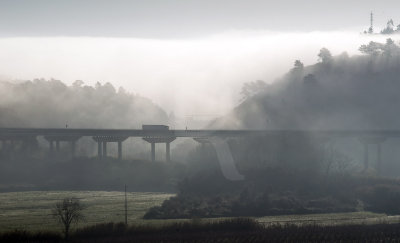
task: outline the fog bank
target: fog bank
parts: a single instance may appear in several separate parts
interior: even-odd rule
[[[372,40],[381,41],[389,36],[367,36],[352,32],[281,33],[264,31],[231,31],[202,38],[166,40],[127,38],[54,37],[26,38],[0,38],[0,74],[3,80],[31,80],[35,78],[56,78],[71,85],[75,80],[82,80],[91,86],[98,82],[111,82],[115,87],[122,86],[129,91],[149,98],[168,112],[174,112],[176,116],[197,119],[210,119],[216,116],[222,116],[240,102],[240,90],[244,82],[259,80],[271,83],[293,66],[294,60],[299,59],[306,65],[317,62],[317,53],[322,47],[326,47],[335,55],[347,51],[350,55],[358,53],[359,46]]]

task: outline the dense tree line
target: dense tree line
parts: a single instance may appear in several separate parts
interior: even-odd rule
[[[49,80],[40,79],[36,79],[32,81],[14,82],[0,81],[0,127],[50,127],[61,128],[67,126],[75,128],[140,128],[142,124],[149,123],[155,123],[168,124],[168,116],[161,108],[153,103],[149,99],[127,92],[121,87],[118,91],[109,83],[102,84],[98,82],[94,87],[87,85],[78,80],[71,85],[67,85],[61,81],[53,79]]]

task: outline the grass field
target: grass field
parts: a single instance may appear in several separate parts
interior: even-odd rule
[[[31,192],[14,192],[0,193],[0,231],[6,231],[16,229],[20,229],[32,231],[41,230],[58,230],[61,228],[51,214],[51,209],[57,201],[61,200],[66,197],[75,197],[80,199],[87,207],[84,211],[87,220],[78,226],[91,225],[98,223],[115,222],[124,222],[124,192],[94,191],[33,191]],[[307,215],[294,215],[272,216],[257,218],[258,221],[266,226],[276,224],[288,224],[286,223],[301,225],[307,224],[330,225],[357,224],[394,223],[400,222],[400,216],[388,216],[384,214],[378,214],[367,212],[356,212],[352,213],[321,214]],[[128,192],[128,223],[145,224],[167,224],[170,222],[183,221],[185,220],[143,220],[142,217],[149,208],[160,204],[165,200],[175,195],[173,194],[162,193]],[[217,221],[222,219],[201,219],[204,221]]]
[[[0,193],[0,231],[5,231],[14,229],[39,230],[47,229],[50,230],[58,230],[59,226],[51,214],[51,209],[57,201],[59,201],[66,197],[72,197],[79,198],[83,204],[88,207],[84,211],[86,221],[79,226],[96,224],[97,223],[114,222],[124,222],[124,192],[92,191],[32,191],[30,192],[14,192]],[[149,208],[160,204],[166,199],[174,195],[165,193],[127,192],[128,204],[128,218],[129,224],[141,219],[141,218]]]

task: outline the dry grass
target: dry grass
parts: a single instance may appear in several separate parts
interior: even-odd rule
[[[59,230],[59,225],[56,224],[51,214],[51,209],[57,201],[61,200],[66,197],[75,197],[80,199],[83,204],[87,206],[84,212],[87,220],[79,225],[81,226],[109,222],[119,222],[124,221],[124,192],[90,191],[31,191],[29,192],[16,192],[0,193],[0,231],[7,231],[16,229],[33,231],[46,229],[49,230]],[[141,219],[145,212],[151,207],[159,205],[166,199],[167,199],[175,194],[156,193],[131,192],[127,194],[128,198],[128,215],[129,223],[133,223]]]

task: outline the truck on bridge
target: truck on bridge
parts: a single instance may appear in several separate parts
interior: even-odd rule
[[[158,130],[160,131],[169,130],[169,126],[163,125],[142,125],[142,130]]]

